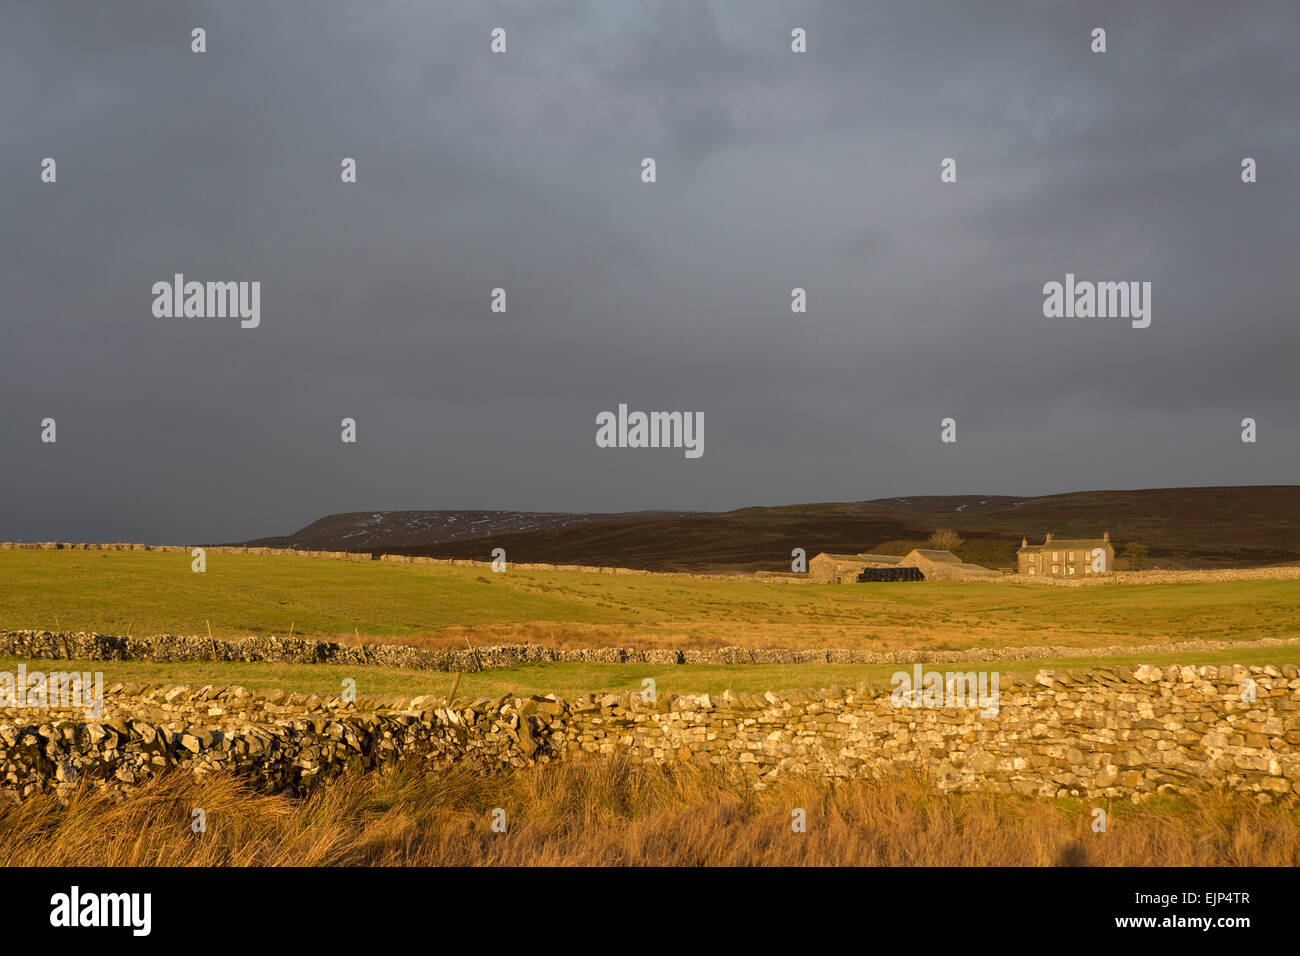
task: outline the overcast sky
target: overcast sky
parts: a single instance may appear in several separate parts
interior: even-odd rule
[[[326,513],[380,509],[722,510],[749,505],[947,493],[1046,494],[1081,489],[1296,482],[1300,460],[1300,134],[1300,6],[1291,1],[1086,4],[929,2],[735,2],[100,3],[11,0],[0,7],[0,287],[0,539],[219,541],[290,532]],[[155,318],[151,286],[179,272],[196,281],[260,281],[261,326],[244,330],[235,319]],[[618,407],[703,412],[705,453],[596,447],[596,414]],[[1152,282],[1151,323],[1043,317],[1044,282],[1080,279]],[[358,182],[340,182],[342,157],[357,158]],[[957,419],[957,443],[940,443],[940,420]],[[808,313],[790,311],[793,287],[807,288]],[[489,312],[494,287],[506,288],[508,313]],[[1258,420],[1258,443],[1239,440],[1245,416]],[[1258,183],[1240,182],[1245,156],[1258,160]],[[357,444],[340,441],[342,418],[357,419]],[[1107,53],[1089,51],[1095,26],[1107,28]],[[957,183],[939,182],[943,158],[956,158]],[[207,53],[190,52],[194,26],[207,29]],[[790,52],[792,28],[807,30],[807,53]],[[506,29],[507,53],[490,52],[492,28]],[[658,182],[641,183],[642,158],[656,159]],[[43,158],[57,160],[57,183],[40,182]],[[57,420],[55,444],[40,441],[44,418]]]

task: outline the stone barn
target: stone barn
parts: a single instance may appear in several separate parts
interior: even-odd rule
[[[914,568],[919,570],[925,580],[969,580],[1001,577],[999,573],[979,566],[962,562],[960,558],[950,552],[927,549],[915,549],[903,557],[865,553],[859,554],[840,554],[820,553],[809,561],[809,578],[818,583],[857,583],[859,574],[869,568]]]
[[[820,583],[856,583],[858,574],[868,567],[874,568],[891,567],[898,565],[903,559],[897,556],[868,554],[843,554],[819,553],[809,561],[808,574],[812,581]]]
[[[899,561],[899,567],[910,567],[919,568],[927,581],[965,581],[979,579],[994,579],[1002,577],[998,572],[977,565],[965,563],[957,556],[948,551],[925,549],[915,549]]]

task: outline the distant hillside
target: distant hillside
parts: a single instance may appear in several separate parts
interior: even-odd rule
[[[1245,567],[1300,561],[1300,486],[1263,486],[1080,492],[1040,497],[976,496],[933,496],[743,509],[725,513],[588,515],[505,512],[396,512],[330,516],[287,538],[261,540],[261,544],[341,550],[364,550],[443,557],[488,559],[492,548],[503,547],[512,561],[626,566],[659,570],[724,570],[789,569],[791,549],[802,546],[810,557],[820,551],[845,552],[876,550],[901,554],[940,527],[955,529],[967,541],[958,551],[965,560],[995,568],[1012,566],[1022,535],[1038,541],[1049,531],[1059,536],[1095,536],[1108,529],[1119,551],[1131,540],[1148,546],[1151,564],[1162,568]]]
[[[326,516],[290,535],[263,538],[241,543],[251,546],[319,550],[387,550],[405,547],[423,547],[514,532],[552,530],[596,521],[623,520],[650,517],[666,518],[699,513],[647,512],[612,514],[548,513],[509,511],[393,511],[344,513]]]

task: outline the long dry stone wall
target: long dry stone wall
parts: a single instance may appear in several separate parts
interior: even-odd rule
[[[1138,584],[1205,583],[1256,581],[1300,580],[1300,565],[1280,565],[1251,568],[1122,571],[1072,578],[1062,578],[1046,575],[1006,574],[997,579],[1003,583],[1033,586],[1078,587],[1093,587]]]
[[[490,560],[452,559],[396,554],[237,546],[203,546],[205,554],[241,554],[322,558],[363,562],[378,561],[384,563],[464,567],[490,571],[492,564]],[[751,581],[755,579],[755,574],[738,572],[726,573],[659,571],[621,567],[526,562],[509,562],[509,568],[516,570],[557,571],[655,577],[685,577],[702,579]],[[15,542],[0,542],[0,550],[75,550],[191,553],[191,546],[155,545],[133,543]]]
[[[1044,575],[1009,573],[972,576],[962,580],[1035,586],[1084,587],[1161,583],[1195,583],[1268,580],[1300,580],[1300,564],[1248,568],[1124,571],[1068,579]],[[684,577],[702,579],[791,583],[815,583],[807,573],[768,571],[724,573],[657,571],[621,567],[511,562],[509,567],[516,570],[556,571],[656,577]],[[492,562],[484,560],[449,559],[393,554],[234,546],[205,547],[207,554],[244,554],[313,557],[367,562],[373,560],[387,563],[453,566],[489,570]],[[190,546],[154,545],[131,543],[0,542],[0,550],[91,550],[190,553]]]
[[[892,664],[1003,661],[1065,657],[1110,657],[1138,654],[1160,654],[1297,645],[1299,638],[1266,638],[1253,641],[1204,640],[1131,646],[1079,647],[1052,645],[935,651],[908,650],[878,651],[860,648],[800,649],[726,647],[710,649],[668,649],[606,648],[557,649],[535,644],[487,646],[454,650],[426,649],[404,645],[340,643],[313,639],[253,636],[233,641],[196,636],[161,635],[138,637],[32,630],[0,631],[0,656],[52,660],[129,661],[213,661],[382,666],[403,669],[472,672],[537,663],[717,664]]]
[[[924,772],[938,789],[1057,796],[1142,798],[1160,791],[1187,793],[1214,786],[1251,794],[1261,802],[1292,801],[1300,794],[1300,667],[1142,667],[1040,672],[1032,679],[1005,678],[996,717],[959,707],[899,707],[881,684],[760,694],[682,695],[649,702],[634,694],[590,696],[568,702],[552,697],[482,699],[469,702],[421,698],[388,701],[360,699],[352,703],[301,694],[253,694],[238,687],[144,687],[119,684],[106,688],[103,714],[91,720],[77,712],[0,710],[0,795],[12,801],[51,789],[63,796],[82,784],[125,793],[169,768],[199,774],[233,770],[267,792],[303,793],[334,775],[402,764],[432,772],[459,762],[486,772],[590,754],[617,754],[657,763],[700,761],[766,780],[785,773],[835,778],[889,776],[906,767]],[[1242,695],[1249,678],[1254,695]]]

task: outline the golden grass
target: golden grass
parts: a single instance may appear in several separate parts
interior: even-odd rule
[[[1300,580],[1127,585],[1073,589],[992,583],[927,582],[904,585],[797,585],[684,577],[651,577],[514,569],[500,575],[474,568],[242,554],[210,554],[205,574],[194,574],[184,552],[0,551],[0,626],[94,631],[107,634],[207,634],[222,638],[269,634],[348,640],[375,640],[444,648],[495,643],[535,642],[557,647],[838,647],[939,649],[1057,644],[1086,647],[1149,644],[1207,638],[1233,640],[1300,636],[1294,611],[1300,600]]]
[[[1017,797],[939,794],[917,779],[834,782],[794,778],[761,790],[712,768],[639,766],[612,759],[592,759],[534,767],[483,778],[465,767],[428,775],[407,771],[338,778],[303,799],[257,794],[232,777],[163,776],[121,802],[84,788],[65,805],[46,795],[0,810],[0,865],[227,866],[262,865],[1019,865],[1294,866],[1300,864],[1300,810],[1259,806],[1246,796],[1210,792],[1192,799],[1112,805],[1107,833],[1091,832],[1091,809],[1106,802],[1048,801]],[[206,810],[207,832],[195,835],[189,826],[194,808]],[[507,833],[491,832],[491,812],[498,806],[506,811]],[[791,830],[793,808],[806,811],[807,833]]]

